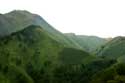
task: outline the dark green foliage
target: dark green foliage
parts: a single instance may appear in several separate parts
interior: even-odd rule
[[[6,82],[6,81],[12,83],[88,83],[91,79],[94,74],[105,69],[109,67],[117,61],[110,59],[100,58],[93,56],[92,56],[88,53],[84,51],[66,46],[65,46],[59,42],[56,41],[47,34],[43,29],[38,26],[34,26],[32,25],[23,30],[19,32],[16,32],[12,34],[11,35],[0,39],[0,56],[1,60],[0,61],[0,73],[1,71],[0,77],[1,81]]]
[[[116,72],[120,75],[125,75],[125,64],[118,64],[118,66],[116,68]]]
[[[119,63],[121,64],[117,64],[112,67],[105,70],[97,74],[93,77],[91,82],[89,83],[125,83],[125,72],[124,74],[125,70],[125,64],[123,63]]]
[[[49,83],[50,79],[49,81],[49,76],[47,76],[47,73],[43,68],[38,71],[39,70],[34,70],[33,67],[28,67],[27,70],[28,74],[31,76],[35,83],[45,83]],[[49,82],[47,82],[47,81],[48,81]]]
[[[115,61],[113,62],[110,60],[105,60],[107,61],[103,60],[98,60],[100,61],[94,61],[90,63],[85,65],[84,64],[70,65],[72,64],[66,65],[60,65],[60,66],[55,68],[53,74],[54,72],[54,77],[53,75],[54,80],[53,80],[54,82],[52,83],[88,83],[91,79],[92,75],[110,66],[114,63],[115,63]]]
[[[63,52],[60,52],[59,60],[63,63],[66,64],[82,64],[84,59],[84,58],[89,57],[89,54],[86,52],[79,50],[78,50],[71,48],[65,48],[61,51]]]
[[[29,27],[19,32],[14,33],[9,36],[5,37],[0,39],[0,72],[2,72],[4,76],[2,76],[9,80],[10,82],[11,83],[31,83],[34,81],[37,81],[34,83],[42,83],[40,82],[36,82],[41,79],[42,74],[43,73],[39,74],[39,71],[42,72],[42,67],[47,66],[51,66],[49,65],[50,63],[52,64],[55,62],[51,63],[51,60],[55,60],[57,56],[59,51],[57,50],[61,50],[62,46],[58,43],[49,37],[46,33],[42,32],[42,28],[41,28],[38,26],[29,26]],[[33,70],[32,72],[33,72],[40,78],[36,80],[30,80],[31,78],[33,79],[31,73],[28,73],[28,71],[30,71]],[[47,73],[49,68],[47,69],[46,70]],[[28,80],[32,81],[32,82],[26,81]],[[58,52],[53,52],[55,50]],[[48,76],[44,77],[43,75],[44,79]],[[48,52],[45,51],[48,50]],[[2,79],[0,80],[1,82],[2,80]],[[50,53],[51,55],[48,54]],[[13,65],[12,67],[10,66]],[[15,68],[12,68],[13,67]]]
[[[92,57],[94,60],[93,56],[89,55],[89,53],[73,48],[66,47],[62,44],[61,43],[54,40],[47,34],[43,30],[41,27],[37,26],[29,26],[23,30],[12,34],[11,35],[0,39],[0,59],[1,57],[0,64],[0,73],[1,71],[4,79],[4,77],[11,83],[55,83],[59,81],[57,80],[63,80],[60,78],[56,77],[57,71],[60,71],[60,68],[57,67],[64,67],[64,71],[63,69],[62,74],[65,73],[66,75],[66,77],[62,75],[60,76],[65,79],[63,82],[63,83],[67,81],[67,79],[69,79],[69,82],[75,82],[79,80],[80,79],[79,83],[80,83],[86,80],[84,79],[88,79],[88,78],[82,79],[83,78],[82,75],[85,74],[84,77],[86,75],[85,72],[86,70],[82,68],[83,67],[79,65],[82,65],[86,59],[87,58],[88,59]],[[70,68],[64,65],[72,65],[71,68]],[[91,61],[91,60],[92,59],[88,60]],[[70,81],[71,78],[72,81]]]
[[[85,73],[85,69],[81,67],[83,66],[79,65],[78,66],[76,65],[70,65],[64,66],[65,65],[58,67],[54,70],[54,77],[53,75],[54,79],[53,81],[55,81],[52,83],[77,83],[75,82],[79,83],[83,83],[85,79],[83,76],[86,76],[84,75]]]

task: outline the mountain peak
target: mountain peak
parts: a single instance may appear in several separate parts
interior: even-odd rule
[[[0,36],[4,36],[9,35],[14,32],[17,32],[31,25],[38,25],[39,26],[44,25],[42,24],[47,25],[45,24],[44,23],[46,22],[43,23],[44,20],[38,15],[37,14],[33,14],[25,10],[14,10],[10,12],[5,14],[1,14],[0,17],[1,18],[0,21],[0,26],[1,24],[0,31]]]
[[[21,13],[26,14],[32,14],[28,11],[24,10],[15,10],[11,11],[5,14],[17,14]]]

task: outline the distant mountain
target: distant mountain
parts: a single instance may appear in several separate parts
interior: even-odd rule
[[[98,48],[108,42],[108,40],[103,38],[101,38],[94,36],[78,35],[73,34],[75,33],[66,33],[65,35],[73,42],[78,46],[85,50],[86,51],[91,53],[92,52],[93,52]]]
[[[101,56],[109,58],[117,58],[125,55],[125,37],[120,36],[115,38],[114,38],[106,44],[102,46],[101,47],[101,48],[96,51],[98,52],[96,52],[98,56]]]

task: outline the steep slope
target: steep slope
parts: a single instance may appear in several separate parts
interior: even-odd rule
[[[106,39],[101,38],[94,36],[90,36],[80,35],[76,35],[73,33],[68,33],[66,34],[65,34],[70,40],[78,46],[85,50],[85,51],[89,52],[93,52],[94,51],[101,46],[105,44],[108,40]]]
[[[22,83],[20,82],[27,83],[32,83],[33,81],[33,80],[29,74],[28,76],[27,70],[30,71],[30,70],[39,71],[43,65],[44,64],[48,64],[50,63],[49,60],[52,61],[53,59],[53,63],[50,64],[57,63],[55,59],[57,57],[58,53],[62,48],[60,44],[57,42],[53,40],[48,36],[47,35],[40,27],[36,26],[31,26],[22,31],[14,33],[9,36],[5,37],[1,39],[0,40],[0,59],[1,57],[0,63],[2,68],[1,69],[2,76],[1,79],[4,77],[10,81],[10,83]],[[4,72],[5,70],[5,74]],[[5,83],[4,81],[3,83]]]
[[[49,32],[46,34],[50,35],[53,39],[55,39],[61,43],[67,46],[67,45],[72,47],[79,48],[79,49],[81,48],[77,46],[71,41],[60,32],[55,29],[44,20],[43,18],[36,14],[33,14],[27,11],[16,10],[5,14],[1,14],[0,17],[0,26],[1,24],[0,31],[0,36],[5,36],[11,34],[11,33],[19,31],[26,27],[28,27],[30,25],[35,25],[43,27],[43,29],[47,32]]]
[[[45,82],[48,78],[49,82],[51,78],[48,77],[52,77],[52,72],[54,68],[59,66],[62,65],[77,65],[84,64],[85,60],[89,58],[90,62],[94,59],[95,59],[94,57],[90,55],[86,52],[77,49],[66,47],[62,44],[59,42],[58,42],[49,36],[46,31],[45,31],[39,26],[34,26],[32,25],[18,32],[16,32],[8,36],[4,37],[0,39],[0,77],[0,81],[4,83],[34,83],[42,83],[40,82],[47,83]],[[54,81],[53,83],[55,83]]]
[[[109,67],[117,61],[113,59],[102,58],[97,56],[93,56],[88,53],[88,52],[92,52],[94,49],[98,48],[97,43],[99,43],[106,40],[104,40],[99,38],[99,39],[95,37],[81,36],[72,35],[68,34],[68,36],[63,34],[60,32],[56,30],[38,15],[25,11],[13,11],[11,12],[3,15],[2,13],[0,16],[0,26],[1,24],[0,31],[0,79],[0,83],[88,83],[93,75]],[[93,43],[90,41],[94,41]],[[119,61],[121,57],[119,57]],[[82,51],[85,50],[87,51]]]
[[[0,36],[2,36],[2,37],[10,34],[14,32],[17,32],[21,30],[30,25],[36,25],[44,28],[42,29],[45,30],[50,37],[51,35],[51,38],[56,39],[56,41],[60,42],[61,43],[65,46],[69,46],[75,48],[84,50],[88,52],[92,52],[99,47],[105,43],[106,41],[105,39],[93,36],[78,36],[70,34],[65,34],[64,36],[64,34],[60,32],[55,29],[49,24],[40,16],[36,14],[33,14],[27,11],[16,10],[5,14],[1,14],[0,17],[0,26],[1,24],[0,31]]]
[[[101,56],[109,58],[117,58],[125,55],[125,37],[118,36],[120,37],[117,37],[113,39],[105,45],[103,46],[99,49],[98,49],[96,54],[99,56]]]

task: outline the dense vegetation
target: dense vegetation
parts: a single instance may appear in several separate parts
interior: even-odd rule
[[[105,70],[99,73],[98,72],[95,76],[94,75],[92,80],[91,83],[125,83],[125,63],[121,63],[117,64],[112,66],[113,67],[108,68]]]
[[[69,34],[64,34],[56,30],[45,21],[39,16],[35,14],[32,14],[26,11],[15,11],[2,15],[0,15],[0,83],[125,83],[125,54],[124,49],[125,51],[124,44],[125,38],[123,37],[117,37],[108,42],[107,39],[100,38],[92,36],[80,36]]]
[[[6,81],[8,83],[23,83],[21,82],[28,83],[33,83],[31,82],[40,83],[42,82],[49,83],[52,81],[56,82],[58,78],[55,77],[57,76],[53,76],[58,72],[55,71],[62,71],[62,73],[66,73],[67,69],[67,65],[72,66],[70,70],[76,71],[73,69],[75,66],[82,65],[85,60],[85,58],[89,59],[89,61],[88,63],[97,58],[88,54],[90,53],[88,53],[77,49],[66,47],[62,44],[59,43],[51,38],[41,27],[37,26],[30,26],[25,29],[21,31],[14,33],[9,36],[1,38],[0,41],[0,58],[1,58],[0,62],[1,82],[3,81],[3,83]],[[62,67],[64,67],[64,71],[58,69],[63,69]],[[79,66],[78,68],[77,72],[79,70]],[[64,76],[61,77],[65,77],[65,74]],[[81,66],[80,69],[82,68]],[[66,66],[66,70],[65,68]]]
[[[63,46],[63,45],[54,40],[48,35],[47,35],[41,27],[37,26],[30,26],[25,29],[19,32],[14,33],[9,36],[5,37],[0,39],[0,59],[1,57],[0,66],[0,76],[1,82],[12,83],[38,83],[42,83],[40,82],[47,83],[60,83],[58,82],[67,83],[76,83],[88,82],[92,75],[96,72],[98,72],[98,70],[103,69],[108,67],[116,61],[112,60],[107,60],[99,58],[95,56],[93,56],[88,53],[81,50]],[[92,69],[95,68],[97,69]]]

